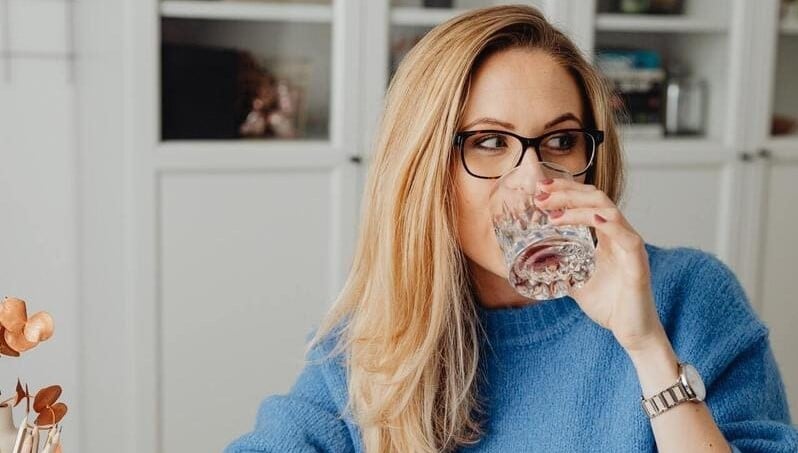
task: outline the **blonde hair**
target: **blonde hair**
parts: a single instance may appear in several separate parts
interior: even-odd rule
[[[525,6],[501,6],[472,10],[435,27],[407,54],[390,83],[366,186],[360,230],[352,267],[343,289],[308,345],[309,351],[334,330],[338,333],[331,355],[345,353],[349,397],[346,408],[355,417],[366,453],[451,451],[462,445],[476,443],[482,434],[481,417],[485,410],[479,394],[480,327],[466,262],[458,244],[453,175],[453,137],[461,120],[473,72],[487,56],[507,48],[521,47],[546,51],[567,69],[579,84],[585,104],[585,126],[605,130],[605,142],[587,179],[617,203],[623,188],[623,163],[610,101],[611,92],[570,39],[547,22],[538,10]]]

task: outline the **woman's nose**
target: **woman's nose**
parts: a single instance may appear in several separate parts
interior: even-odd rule
[[[519,165],[515,170],[516,176],[515,181],[518,187],[522,187],[526,192],[534,193],[536,189],[536,182],[545,178],[542,166],[541,166],[534,149],[530,147],[526,151]]]
[[[532,185],[536,181],[544,179],[543,168],[540,164],[540,162],[534,148],[528,147],[523,158],[518,166],[521,167],[521,172],[528,176],[528,179],[532,179]]]
[[[520,164],[521,166],[525,165],[530,166],[538,166],[539,162],[536,152],[535,148],[532,146],[530,146],[525,149],[523,153],[524,155]]]

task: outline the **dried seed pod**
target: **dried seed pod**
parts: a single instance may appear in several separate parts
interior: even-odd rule
[[[53,425],[60,422],[66,414],[68,409],[66,404],[60,402],[46,408],[39,414],[34,423],[40,426],[44,426]]]
[[[25,338],[24,334],[21,330],[17,332],[13,332],[7,329],[6,329],[4,333],[4,338],[6,343],[14,350],[20,353],[24,352],[35,347],[38,343],[34,342],[30,342]]]
[[[50,314],[43,311],[35,314],[30,317],[24,327],[23,331],[26,339],[30,342],[37,342],[45,341],[52,336],[54,328],[54,323]]]
[[[5,340],[5,328],[0,325],[0,356],[4,356],[2,355],[13,357],[20,357],[20,352],[16,351],[9,346]]]
[[[3,302],[0,305],[0,323],[8,330],[14,332],[20,332],[24,327],[27,320],[27,315],[25,302],[20,299],[8,297],[5,297]]]
[[[42,412],[46,407],[51,406],[58,400],[62,392],[62,388],[58,385],[53,385],[44,388],[38,391],[34,399],[33,407],[35,412]]]

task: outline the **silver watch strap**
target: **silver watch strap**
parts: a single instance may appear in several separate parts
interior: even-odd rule
[[[648,399],[641,397],[641,404],[648,417],[652,418],[662,413],[683,402],[692,400],[692,396],[680,381]]]

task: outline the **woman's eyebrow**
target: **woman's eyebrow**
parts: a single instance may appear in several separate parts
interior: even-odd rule
[[[482,117],[471,122],[462,128],[463,130],[467,130],[476,125],[481,124],[496,125],[511,130],[515,130],[515,126],[511,123],[502,121],[495,118],[487,117]],[[572,113],[568,112],[558,116],[553,120],[545,124],[544,129],[550,128],[553,126],[566,121],[571,120],[578,122],[582,126],[581,120]]]
[[[545,125],[544,128],[547,129],[562,122],[564,122],[568,120],[572,120],[578,122],[582,127],[582,123],[580,119],[576,117],[573,113],[569,112],[559,116]]]
[[[486,117],[482,117],[484,118],[479,118],[471,122],[467,125],[462,128],[468,130],[469,129],[474,126],[480,124],[484,124],[497,125],[511,130],[515,130],[515,126],[511,123],[505,122],[494,118]]]

